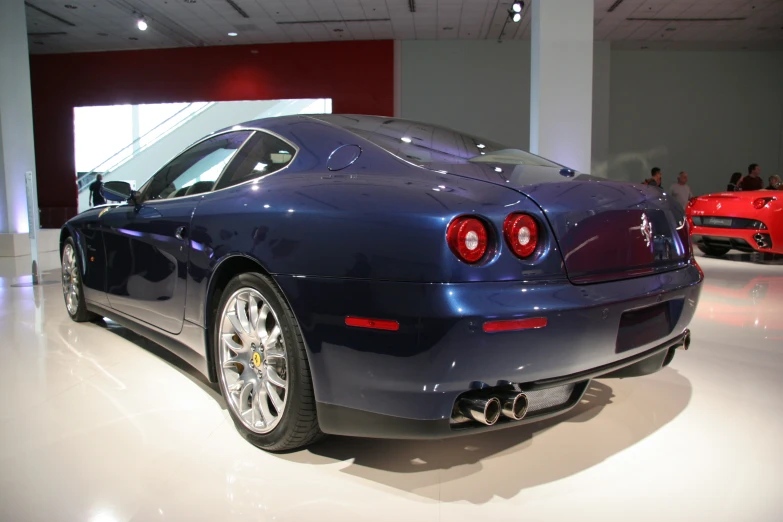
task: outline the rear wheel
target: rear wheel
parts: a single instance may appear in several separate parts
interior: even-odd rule
[[[721,247],[711,246],[697,245],[700,251],[702,251],[705,255],[719,257],[724,255],[731,249],[728,247]]]
[[[309,444],[321,436],[317,421],[313,388],[305,346],[296,319],[274,283],[263,275],[256,273],[246,273],[234,277],[222,292],[213,328],[212,345],[220,389],[236,427],[242,436],[255,445],[268,451],[284,451]]]

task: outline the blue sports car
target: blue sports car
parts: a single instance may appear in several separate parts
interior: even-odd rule
[[[656,189],[588,176],[523,151],[437,126],[386,117],[342,115],[317,115],[262,119],[215,132],[185,150],[151,177],[137,192],[124,187],[128,201],[88,210],[65,223],[61,235],[63,289],[68,313],[75,322],[107,317],[167,347],[218,385],[237,428],[246,439],[265,450],[278,451],[305,445],[325,434],[397,438],[441,438],[513,426],[561,414],[576,405],[593,377],[639,377],[669,365],[677,348],[687,348],[703,275],[694,260],[684,210]]]

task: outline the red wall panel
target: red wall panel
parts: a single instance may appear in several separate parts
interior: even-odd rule
[[[37,177],[42,226],[59,227],[68,218],[76,213],[77,192],[75,182],[73,108],[79,106],[176,102],[253,100],[299,98],[332,98],[334,113],[393,115],[393,41],[364,41],[359,42],[333,42],[236,46],[31,56],[31,73]]]

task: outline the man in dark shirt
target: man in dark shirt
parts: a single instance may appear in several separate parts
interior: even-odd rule
[[[106,202],[102,191],[103,191],[102,175],[98,174],[95,181],[89,186],[90,193],[89,202],[90,206],[96,206],[105,204]]]
[[[741,186],[742,191],[755,190],[763,190],[763,181],[760,175],[761,171],[759,165],[755,164],[749,165],[748,170],[748,174],[742,181],[740,186]]]
[[[644,184],[660,187],[662,186],[662,176],[661,169],[657,167],[651,168],[651,179],[645,180]]]

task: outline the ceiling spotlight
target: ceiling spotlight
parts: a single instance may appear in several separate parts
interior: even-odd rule
[[[138,29],[142,31],[146,31],[148,27],[148,25],[146,21],[142,18],[137,21],[137,25]]]
[[[523,2],[518,1],[513,3],[512,7],[512,11],[516,13],[520,13],[522,11],[523,7]]]
[[[231,37],[235,37],[238,36],[238,33],[234,32],[230,32],[226,34]]]
[[[512,21],[515,23],[517,23],[521,21],[522,16],[521,14],[517,12],[512,15]]]
[[[402,141],[406,143],[410,143],[412,142],[411,138],[407,137],[402,137],[401,140]]]

